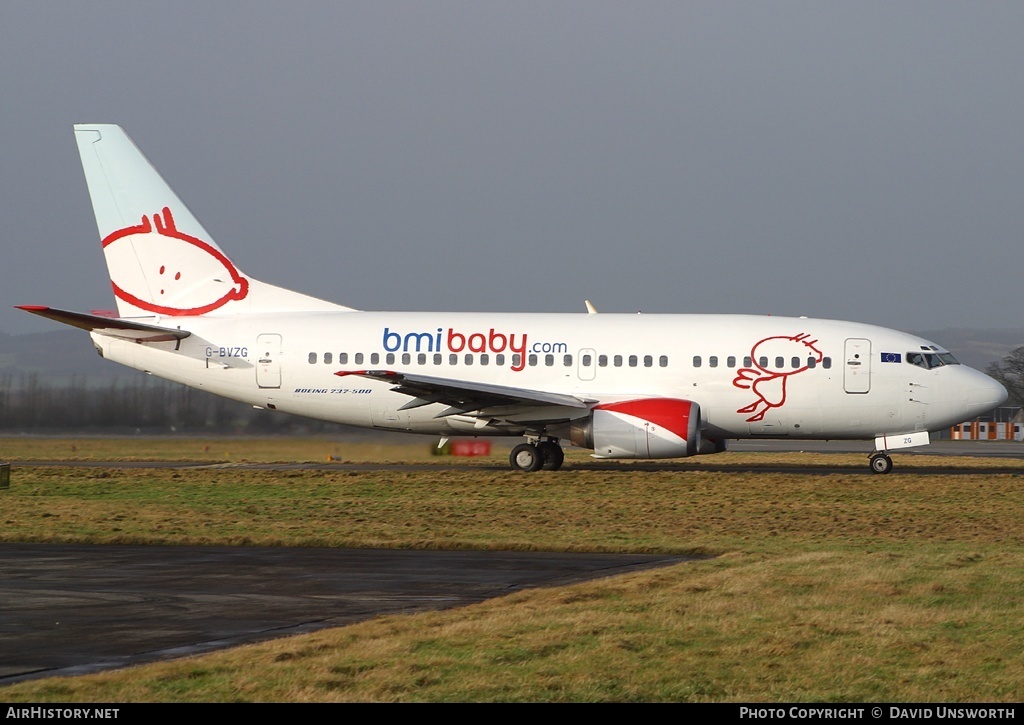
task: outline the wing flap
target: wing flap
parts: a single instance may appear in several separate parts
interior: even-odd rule
[[[139,342],[165,342],[183,339],[191,335],[190,331],[147,324],[121,318],[102,316],[35,305],[17,305],[19,309],[81,329],[113,337]]]
[[[393,391],[409,395],[414,399],[403,405],[404,410],[435,403],[449,406],[435,417],[466,414],[483,409],[507,406],[553,406],[580,409],[588,409],[595,402],[570,395],[470,381],[444,378],[385,370],[336,371],[337,376],[353,375],[394,384]]]

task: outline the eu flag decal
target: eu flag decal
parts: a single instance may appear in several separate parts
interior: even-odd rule
[[[881,363],[901,363],[901,353],[881,352]]]

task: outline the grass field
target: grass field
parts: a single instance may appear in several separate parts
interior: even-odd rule
[[[78,678],[41,680],[0,688],[5,701],[534,701],[1021,701],[1024,697],[1024,589],[1024,479],[1019,461],[906,456],[888,477],[869,474],[862,455],[728,453],[666,465],[598,464],[574,452],[561,473],[525,475],[507,471],[503,458],[459,460],[431,458],[427,444],[394,447],[283,439],[0,440],[0,456],[9,459],[165,459],[206,461],[214,467],[144,470],[119,468],[17,468],[10,490],[0,492],[4,540],[120,543],[245,544],[712,553],[717,558],[557,589],[528,591],[453,611],[393,617],[193,658]],[[253,470],[219,464],[246,461],[326,461],[329,456],[344,461],[408,461],[417,465],[397,469]],[[830,472],[849,463],[857,472]]]

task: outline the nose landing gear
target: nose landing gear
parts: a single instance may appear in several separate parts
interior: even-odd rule
[[[870,457],[870,467],[873,472],[877,474],[888,474],[892,469],[893,463],[886,451],[872,453]]]

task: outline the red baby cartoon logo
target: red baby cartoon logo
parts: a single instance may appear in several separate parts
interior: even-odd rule
[[[815,365],[823,360],[823,355],[815,346],[818,340],[809,340],[808,333],[789,336],[777,336],[764,339],[754,345],[750,355],[753,367],[741,368],[733,381],[735,387],[752,390],[758,399],[735,412],[753,414],[745,420],[751,422],[761,421],[769,410],[780,407],[785,403],[787,382],[790,377],[808,370],[813,359]],[[779,360],[790,367],[786,369],[777,364]],[[774,369],[768,365],[776,362]],[[799,364],[793,366],[793,360]]]
[[[219,308],[231,301],[244,299],[248,293],[249,284],[226,256],[207,242],[177,230],[169,207],[158,214],[142,217],[140,224],[114,231],[102,240],[115,297],[141,309],[159,314],[178,316],[200,315]],[[225,284],[232,285],[225,292]]]

